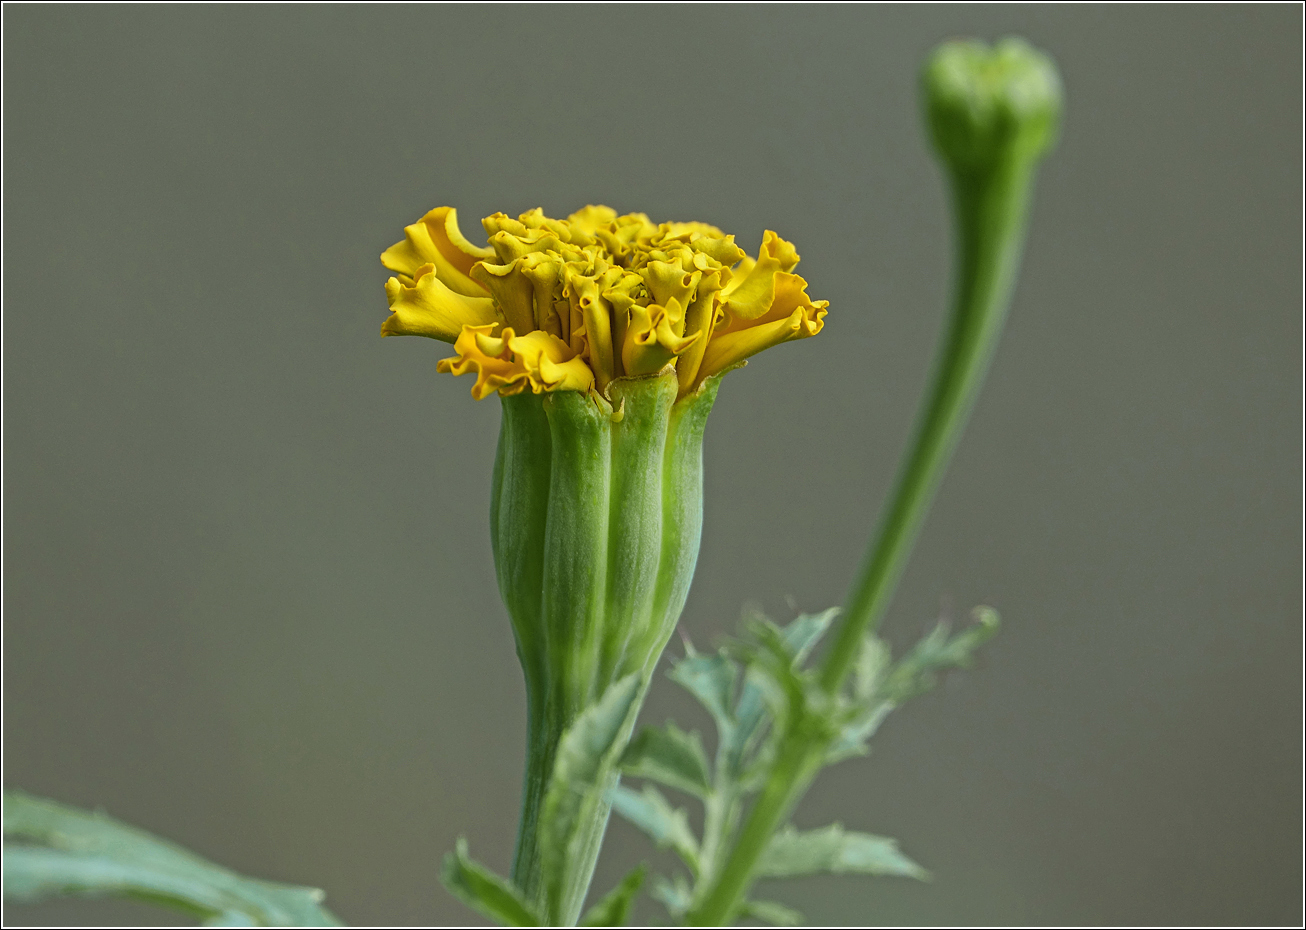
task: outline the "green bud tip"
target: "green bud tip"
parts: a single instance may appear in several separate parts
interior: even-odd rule
[[[1006,38],[991,47],[977,40],[951,40],[938,47],[925,65],[923,82],[929,121],[935,146],[953,171],[989,170],[1004,158],[1038,159],[1050,150],[1056,139],[1061,110],[1062,94],[1060,77],[1052,60],[1019,38]]]

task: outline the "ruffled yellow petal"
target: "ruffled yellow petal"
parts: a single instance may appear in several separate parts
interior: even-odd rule
[[[487,246],[474,246],[461,232],[457,222],[456,208],[451,207],[439,207],[429,212],[421,221],[427,225],[433,242],[440,253],[448,259],[451,265],[464,275],[470,275],[470,269],[477,261],[488,260],[494,257],[494,251]]]
[[[514,218],[498,212],[482,221],[490,246],[474,246],[460,233],[453,208],[439,207],[405,230],[406,239],[383,254],[383,262],[397,274],[385,285],[392,312],[382,331],[387,334],[420,334],[454,342],[460,353],[441,370],[477,372],[476,396],[525,390],[606,390],[614,378],[652,374],[674,365],[681,395],[697,389],[704,379],[733,366],[768,346],[820,332],[828,304],[808,298],[805,280],[792,272],[800,259],[793,245],[767,230],[756,260],[719,229],[704,223],[654,223],[644,214],[620,215],[606,206],[590,205],[559,221],[535,208]]]
[[[569,309],[556,299],[562,289],[565,265],[561,258],[544,252],[536,252],[521,256],[517,263],[519,270],[532,284],[533,316],[536,327],[568,341],[570,334],[571,315]]]
[[[514,337],[512,328],[504,328],[499,338],[492,336],[495,325],[469,326],[463,328],[455,343],[458,356],[439,360],[436,371],[458,375],[472,372],[477,376],[471,392],[474,399],[480,400],[495,392],[507,395],[519,393],[528,386],[529,380],[525,366],[513,356],[508,344]]]
[[[775,298],[775,277],[778,273],[791,271],[798,263],[799,257],[792,243],[782,239],[773,231],[767,230],[764,234],[763,244],[758,259],[743,273],[738,273],[725,292],[725,310],[729,318],[748,320],[758,319],[771,308]]]
[[[392,314],[383,323],[381,330],[382,336],[401,335],[421,335],[452,343],[456,341],[465,325],[492,325],[500,320],[490,297],[469,297],[456,292],[439,279],[430,264],[415,269],[416,283],[410,287],[393,277],[385,284]]]
[[[669,305],[673,300],[683,307],[688,306],[702,275],[700,271],[687,272],[680,262],[651,261],[644,267],[644,279],[654,304]]]
[[[692,221],[690,222],[674,222],[662,224],[659,229],[665,239],[673,239],[680,238],[688,242],[693,237],[705,237],[722,238],[726,235],[718,228],[709,224]]]
[[[405,227],[405,241],[396,244],[381,254],[381,261],[386,268],[415,279],[417,268],[427,264],[433,265],[437,275],[444,284],[459,294],[476,297],[485,297],[485,290],[469,277],[471,267],[475,262],[494,257],[490,249],[473,246],[458,229],[455,209],[450,207],[440,207],[430,211],[416,223]]]
[[[691,336],[682,336],[684,325],[684,313],[678,301],[673,299],[665,306],[651,304],[647,307],[633,306],[622,349],[623,367],[627,375],[656,374],[706,334],[700,331]]]
[[[795,309],[789,317],[753,326],[724,335],[716,335],[709,341],[691,389],[702,383],[706,378],[731,368],[754,354],[781,343],[816,335],[823,327],[827,302],[821,301],[816,303],[814,318],[810,318],[804,308]]]
[[[482,262],[475,264],[471,271],[474,281],[478,282],[491,297],[509,326],[519,333],[527,333],[537,328],[534,300],[535,284],[527,274],[521,260],[502,265]]]
[[[734,235],[722,236],[702,236],[691,239],[689,243],[689,248],[721,265],[732,266],[747,256],[744,250],[736,245]]]
[[[612,334],[612,305],[601,295],[620,279],[624,273],[618,268],[605,268],[592,275],[588,275],[568,265],[564,291],[568,296],[573,318],[580,317],[579,337],[582,351],[593,371],[598,390],[603,391],[616,374]],[[578,346],[574,340],[571,345],[575,350]]]
[[[584,208],[570,215],[567,219],[568,223],[574,228],[578,228],[592,236],[596,235],[600,229],[606,227],[617,219],[616,211],[611,208],[600,205],[588,205]]]
[[[828,301],[812,302],[806,293],[807,282],[802,276],[778,271],[773,278],[773,297],[771,306],[754,319],[743,319],[726,314],[714,331],[714,339],[754,326],[788,318],[796,309],[803,308],[807,320],[815,320],[819,311],[828,306]]]
[[[676,364],[680,393],[687,393],[696,381],[698,370],[720,312],[718,305],[722,281],[727,279],[730,273],[725,267],[702,276],[694,299],[685,313],[684,336],[689,339],[702,333],[705,338],[697,339],[681,353]]]
[[[524,368],[532,390],[536,393],[561,390],[588,391],[593,384],[594,374],[584,360],[575,355],[567,344],[551,334],[538,331],[521,336],[515,336],[507,341],[516,359]]]

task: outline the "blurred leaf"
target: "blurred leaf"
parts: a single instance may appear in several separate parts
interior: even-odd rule
[[[625,876],[617,886],[586,912],[579,926],[596,927],[607,927],[624,926],[628,918],[635,897],[643,883],[647,869],[645,865],[641,864]]]
[[[841,611],[840,607],[832,607],[818,614],[801,614],[783,628],[783,639],[793,657],[795,664],[801,665]]]
[[[672,848],[692,871],[697,872],[699,851],[698,842],[689,825],[686,813],[683,809],[673,807],[653,785],[645,784],[641,793],[637,794],[624,786],[618,786],[613,796],[613,809],[648,835],[659,848]]]
[[[659,875],[654,875],[650,891],[650,895],[664,905],[671,916],[678,919],[689,909],[691,901],[691,890],[683,875],[677,875],[670,881]]]
[[[724,654],[719,652],[713,655],[690,655],[676,662],[668,674],[670,678],[694,695],[713,717],[722,733],[730,728],[732,723],[731,700],[738,672],[734,663]]]
[[[582,825],[592,823],[596,809],[604,803],[607,775],[615,773],[617,757],[624,747],[618,745],[622,732],[629,732],[640,688],[639,674],[634,673],[612,684],[598,701],[585,709],[564,733],[559,743],[554,769],[544,800],[540,823],[543,851],[542,866],[551,909],[561,900],[562,889],[572,886],[572,873],[581,857],[581,845],[586,839],[581,830]]]
[[[869,754],[867,743],[885,717],[892,711],[893,705],[886,701],[879,701],[874,703],[870,709],[857,716],[842,728],[838,736],[828,749],[823,764],[828,766],[850,758],[865,756]]]
[[[650,779],[702,798],[710,791],[709,765],[698,732],[686,733],[669,721],[664,728],[646,727],[631,742],[622,757],[621,767],[626,774]]]
[[[470,858],[466,839],[459,836],[454,852],[446,854],[441,875],[442,881],[449,890],[471,908],[492,920],[507,926],[539,926],[543,923],[508,880],[499,876]]]
[[[896,704],[929,690],[934,684],[937,671],[969,665],[975,650],[997,632],[999,625],[999,615],[992,608],[978,607],[973,614],[976,622],[954,636],[949,637],[949,625],[941,621],[932,632],[916,644],[897,664],[886,678],[882,687],[882,696]]]
[[[798,911],[777,902],[761,900],[752,900],[745,903],[742,909],[742,916],[751,917],[778,926],[794,926],[801,925],[803,921],[803,915]]]
[[[774,835],[761,856],[754,874],[760,878],[798,877],[824,873],[854,873],[908,877],[924,880],[930,877],[926,871],[899,851],[896,840],[864,833],[845,831],[841,824],[836,823],[817,830],[799,832],[791,824]]]
[[[60,896],[115,896],[144,900],[186,912],[219,926],[340,926],[339,921],[320,905],[325,895],[316,889],[246,878],[146,832],[121,823],[100,812],[92,813],[14,791],[4,792],[4,893],[7,900],[30,902]]]

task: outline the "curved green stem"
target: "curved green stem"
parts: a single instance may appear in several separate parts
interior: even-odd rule
[[[889,507],[882,519],[846,603],[845,616],[822,670],[821,684],[831,693],[837,691],[855,659],[864,634],[878,627],[981,387],[1004,324],[1020,259],[1033,165],[1024,160],[1010,159],[993,171],[978,175],[952,177],[958,234],[957,281],[954,307],[933,382],[908,456],[901,469]]]
[[[832,698],[840,693],[866,634],[876,628],[885,613],[938,486],[981,387],[1006,316],[1022,250],[1026,217],[1035,169],[1053,134],[1059,97],[1054,71],[1034,74],[1052,107],[1012,114],[975,95],[1001,92],[1013,52],[1017,68],[1028,68],[1027,46],[999,45],[991,64],[982,46],[978,57],[951,71],[959,59],[976,54],[976,46],[953,47],[934,59],[938,70],[926,73],[936,142],[950,171],[957,235],[956,279],[953,306],[933,380],[888,506],[873,537],[846,604],[844,615],[820,672],[820,686]],[[732,920],[743,903],[757,862],[774,832],[785,823],[822,764],[829,742],[819,729],[795,721],[784,736],[774,766],[718,876],[700,891],[686,919],[690,925],[713,926]],[[1031,98],[1010,97],[1019,104]]]

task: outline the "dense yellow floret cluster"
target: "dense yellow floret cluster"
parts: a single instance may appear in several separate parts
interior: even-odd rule
[[[453,343],[457,354],[438,363],[441,371],[476,375],[472,396],[565,390],[603,392],[613,378],[654,374],[674,366],[682,396],[695,390],[708,377],[733,367],[767,347],[819,333],[829,303],[808,299],[805,280],[792,272],[800,259],[792,244],[767,230],[757,259],[750,257],[719,229],[703,223],[652,223],[644,213],[619,216],[609,207],[589,206],[563,220],[550,219],[539,208],[513,219],[501,213],[483,219],[489,246],[475,246],[459,231],[454,207],[435,208],[405,230],[406,237],[381,255],[383,265],[397,274],[385,284],[391,314],[382,327],[382,335],[422,335]]]

